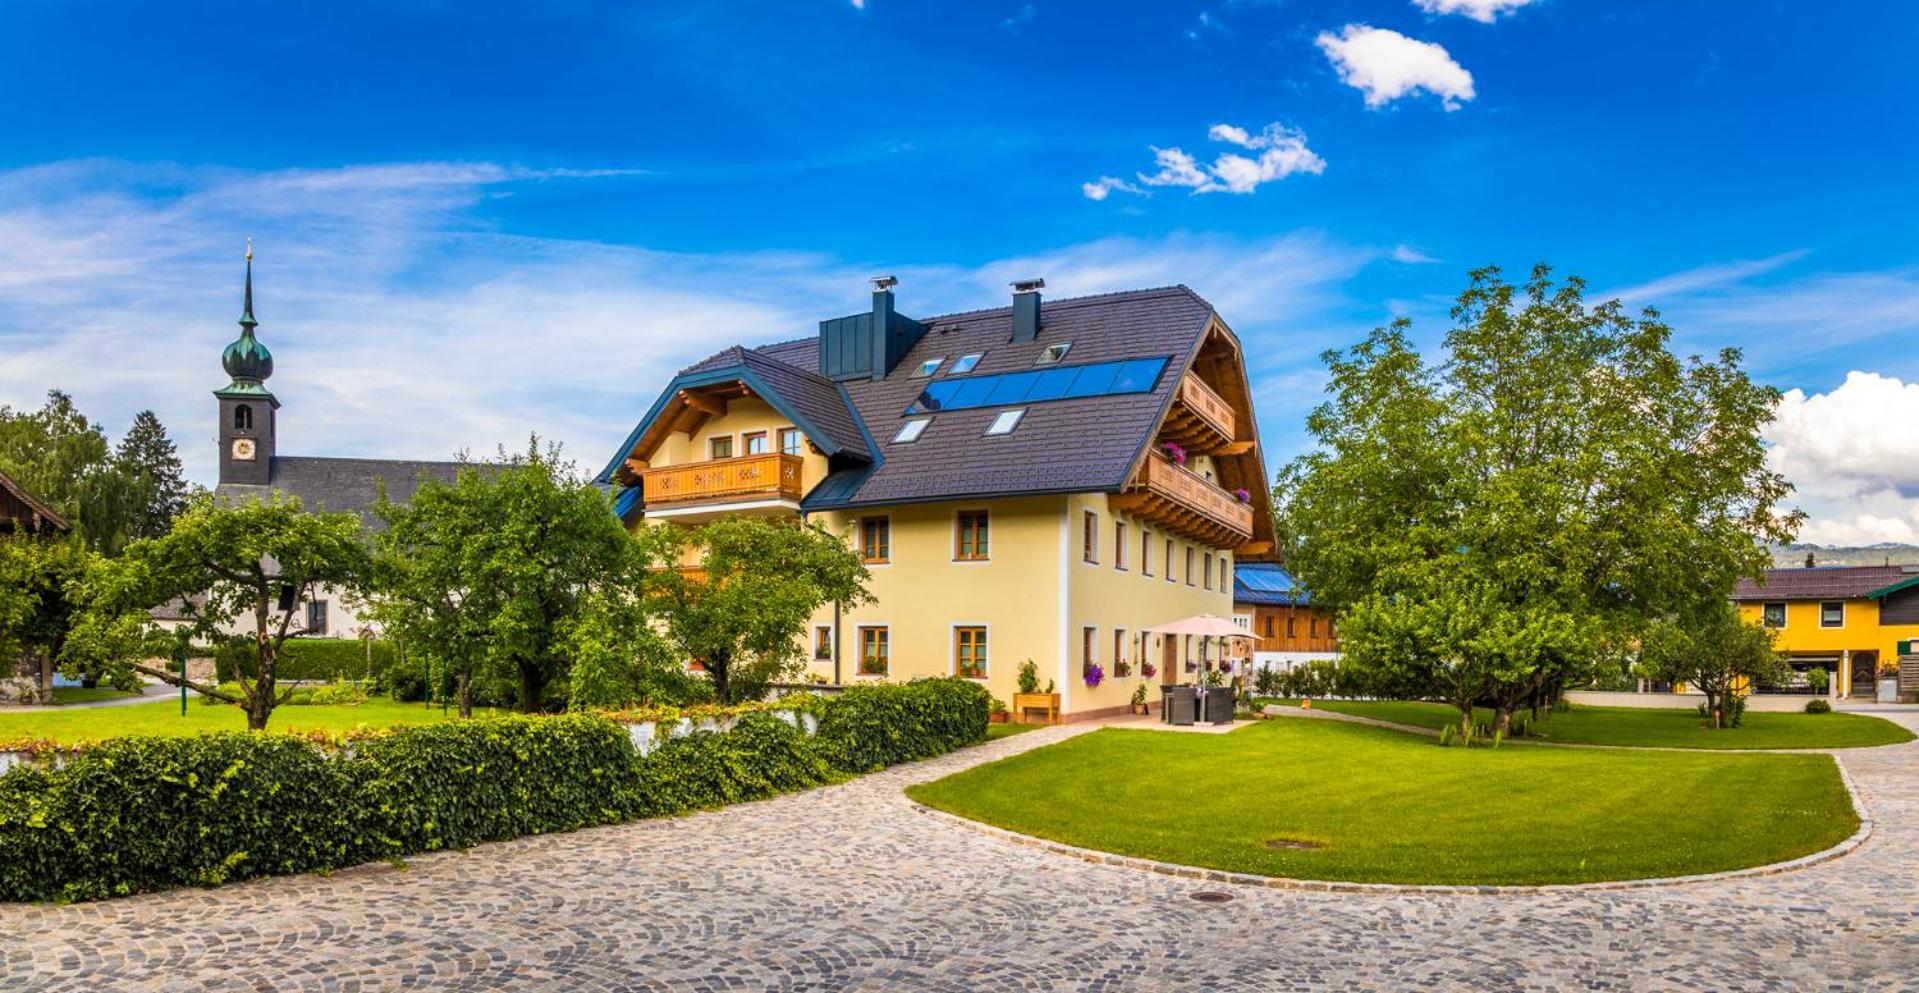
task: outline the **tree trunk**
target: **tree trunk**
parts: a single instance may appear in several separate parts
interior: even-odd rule
[[[271,683],[265,680],[255,682],[253,693],[245,703],[249,731],[262,731],[266,729],[273,706],[273,692]]]
[[[35,689],[37,701],[40,705],[50,705],[54,702],[52,681],[54,669],[53,654],[49,651],[39,653]]]
[[[1460,724],[1460,732],[1462,745],[1469,741],[1473,723],[1474,706],[1471,700],[1460,706],[1461,715]]]
[[[470,673],[462,672],[457,678],[457,698],[459,715],[463,718],[472,718],[472,711]]]
[[[724,653],[716,653],[714,657],[706,662],[706,666],[712,678],[717,700],[722,705],[731,704],[728,674],[730,660]]]
[[[541,707],[543,684],[537,668],[523,664],[520,667],[520,694],[519,709],[521,713],[538,713]]]
[[[1496,737],[1503,739],[1510,736],[1511,720],[1513,707],[1502,702],[1497,706],[1495,714],[1494,730]]]

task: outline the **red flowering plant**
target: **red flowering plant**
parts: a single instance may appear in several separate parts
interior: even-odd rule
[[[1177,443],[1167,442],[1163,447],[1169,458],[1177,465],[1185,465],[1187,461],[1187,454],[1184,448]]]
[[[1149,679],[1155,677],[1158,673],[1158,669],[1154,663],[1149,661],[1141,663],[1140,670],[1141,676]]]

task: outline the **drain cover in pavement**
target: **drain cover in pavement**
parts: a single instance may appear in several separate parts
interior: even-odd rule
[[[1211,903],[1225,903],[1234,899],[1232,894],[1216,891],[1200,891],[1190,894],[1191,899],[1202,902]]]

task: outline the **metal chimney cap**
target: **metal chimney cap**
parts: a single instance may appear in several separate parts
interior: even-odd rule
[[[1010,284],[1016,293],[1036,292],[1045,286],[1044,278],[1033,278],[1015,281]]]
[[[871,283],[875,292],[886,291],[897,285],[899,281],[896,277],[889,275],[884,275],[871,278]]]

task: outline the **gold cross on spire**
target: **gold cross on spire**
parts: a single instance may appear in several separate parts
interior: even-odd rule
[[[250,262],[252,257],[252,252],[251,237],[247,235],[246,242],[246,251],[245,256],[246,260]]]

